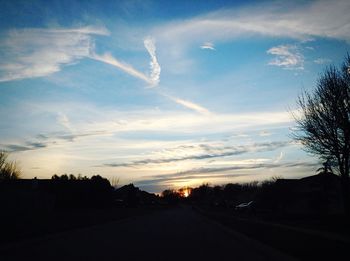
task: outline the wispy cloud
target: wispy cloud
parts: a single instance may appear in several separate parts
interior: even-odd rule
[[[152,37],[147,37],[144,41],[144,45],[149,54],[151,59],[150,64],[150,68],[151,70],[149,75],[146,74],[136,69],[131,65],[121,61],[114,57],[110,53],[106,53],[102,55],[96,54],[95,52],[91,52],[90,58],[95,60],[109,64],[116,67],[121,70],[129,74],[130,75],[140,79],[147,83],[150,87],[154,87],[158,85],[160,80],[161,67],[158,62],[156,55],[156,50],[155,41]]]
[[[271,65],[281,67],[285,69],[304,69],[303,65],[304,61],[304,57],[303,56],[298,49],[299,48],[295,45],[278,45],[280,46],[273,47],[266,51],[269,54],[277,56],[267,64]]]
[[[279,155],[278,155],[274,161],[275,164],[278,163],[283,159],[284,155],[283,151],[281,151]]]
[[[179,109],[175,110],[162,110],[154,109],[132,110],[124,110],[102,107],[92,103],[80,102],[71,103],[67,102],[62,103],[42,102],[42,103],[26,104],[20,105],[22,110],[41,115],[45,112],[52,116],[53,122],[46,126],[41,126],[37,131],[45,134],[56,130],[62,125],[57,125],[57,111],[64,113],[68,118],[77,133],[84,133],[88,130],[89,132],[98,131],[125,133],[157,131],[163,135],[176,133],[179,134],[190,133],[204,135],[219,133],[240,134],[239,137],[243,136],[247,130],[254,131],[269,130],[276,127],[289,127],[293,124],[294,120],[290,113],[286,111],[265,111],[244,113],[218,114],[210,115],[194,113],[190,113]],[[79,121],[75,121],[71,119],[79,119]],[[41,123],[38,120],[36,124]]]
[[[276,39],[291,39],[303,42],[313,39],[321,38],[334,39],[350,42],[350,23],[349,19],[350,7],[350,2],[346,0],[332,1],[321,0],[317,1],[305,1],[301,2],[297,5],[290,4],[285,1],[264,1],[256,5],[246,5],[246,7],[229,9],[227,8],[201,15],[188,19],[183,19],[155,26],[151,32],[157,39],[158,44],[167,48],[159,48],[160,57],[167,57],[162,62],[166,68],[174,73],[178,73],[186,74],[193,66],[194,61],[189,58],[188,53],[196,46],[200,46],[209,40],[217,44],[230,42],[241,38],[258,36],[269,37]],[[296,68],[301,68],[302,64],[298,64]]]
[[[110,35],[110,33],[106,28],[102,27],[88,26],[84,26],[86,27],[72,28],[58,28],[44,29],[40,28],[36,29],[23,29],[23,31],[34,31],[38,33],[46,34],[47,33],[60,34],[64,33],[75,34],[86,34],[105,35]]]
[[[319,64],[326,64],[331,62],[333,60],[326,58],[318,58],[314,60],[314,63]]]
[[[108,35],[109,33],[105,28],[95,27],[86,27],[66,29],[62,28],[56,29],[35,29],[31,28],[25,29],[17,29],[11,30],[0,39],[0,44],[2,51],[0,65],[0,82],[29,78],[46,76],[53,73],[60,71],[62,66],[72,64],[83,58],[88,57],[94,45],[93,40],[91,35]]]
[[[73,131],[71,124],[66,114],[60,113],[59,113],[57,117],[57,122],[68,130],[71,131]]]
[[[171,173],[163,175],[151,176],[144,177],[145,179],[135,183],[138,185],[142,186],[150,184],[156,185],[157,184],[166,184],[181,181],[195,181],[199,180],[201,181],[205,180],[209,180],[221,178],[228,178],[247,177],[253,175],[251,174],[226,173],[220,173],[219,174],[220,170],[214,170],[203,168],[199,169],[195,169],[177,173]],[[245,169],[258,169],[256,168],[242,168]],[[227,172],[228,170],[222,170]],[[213,173],[217,173],[214,176]]]
[[[22,145],[20,144],[11,144],[1,145],[2,149],[6,150],[4,151],[15,152],[19,152],[33,150],[45,148],[47,147],[47,144],[43,142],[26,142],[26,143]]]
[[[158,164],[175,162],[189,160],[199,160],[216,158],[232,156],[241,155],[250,152],[259,152],[270,151],[290,145],[290,142],[286,141],[281,141],[279,142],[262,143],[258,143],[251,145],[242,146],[222,147],[217,147],[213,148],[208,145],[204,145],[204,149],[205,153],[178,157],[165,158],[147,159],[139,160],[128,163],[109,163],[102,165],[109,167],[132,167],[150,164]]]
[[[134,67],[126,63],[122,62],[118,60],[110,54],[108,53],[102,54],[104,55],[99,55],[95,53],[91,53],[90,58],[101,62],[109,64],[116,67],[125,72],[133,76],[142,80],[151,85],[154,83],[148,76],[134,68]]]
[[[272,134],[272,133],[265,130],[263,132],[262,130],[259,134],[259,136],[264,137],[273,135]]]
[[[144,45],[151,57],[151,71],[149,76],[141,72],[130,65],[117,59],[109,53],[100,55],[95,52],[95,45],[92,35],[109,35],[109,31],[102,27],[86,26],[88,27],[72,28],[30,29],[32,28],[10,30],[0,41],[0,45],[4,51],[1,57],[0,68],[0,82],[29,78],[40,77],[46,76],[61,70],[62,66],[76,63],[79,59],[89,58],[112,65],[129,74],[144,81],[151,86],[156,86],[159,82],[161,69],[157,60],[156,53],[156,49],[154,39],[149,37],[144,40]]]
[[[144,45],[150,55],[151,59],[150,64],[151,71],[150,75],[150,79],[152,82],[153,87],[159,84],[160,78],[161,68],[157,60],[156,53],[155,41],[153,38],[149,37],[148,36],[145,40],[144,38]]]
[[[204,115],[211,115],[211,112],[207,109],[202,106],[190,101],[186,100],[176,97],[165,94],[162,95],[168,98],[176,103],[181,105],[189,109],[197,112]]]
[[[203,43],[200,47],[202,49],[216,50],[213,43],[209,42],[207,42]]]
[[[275,37],[289,37],[295,39],[306,40],[315,37],[324,37],[350,41],[350,31],[349,22],[350,2],[346,0],[331,1],[323,0],[317,1],[307,1],[296,7],[282,2],[263,3],[257,6],[238,9],[227,9],[217,11],[191,19],[175,22],[159,27],[155,28],[156,35],[169,43],[174,41],[178,44],[204,42],[209,38],[213,41],[224,41],[246,35],[250,35],[254,34]]]
[[[49,133],[45,134],[39,134],[34,138],[30,141],[25,141],[21,143],[7,144],[0,144],[0,149],[11,152],[20,152],[48,148],[54,146],[61,145],[66,142],[73,142],[80,138],[95,136],[104,136],[110,134],[104,131],[90,131],[92,132],[71,133],[73,132],[66,133],[68,132]]]
[[[287,168],[293,168],[298,167],[313,168],[319,166],[319,163],[311,162],[287,162],[282,164],[276,163],[264,163],[244,165],[237,165],[226,167],[204,167],[191,169],[184,171],[174,173],[170,173],[158,175],[153,175],[144,177],[146,181],[141,181],[140,184],[146,184],[149,182],[153,184],[160,183],[167,181],[188,180],[192,180],[192,181],[197,179],[202,180],[204,179],[241,177],[243,176],[256,175],[256,173],[250,174],[242,174],[237,171],[249,170],[262,169]],[[224,173],[230,171],[236,171],[232,173]]]

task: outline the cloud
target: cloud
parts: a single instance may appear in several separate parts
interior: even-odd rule
[[[103,54],[104,55],[99,55],[95,53],[91,53],[90,58],[98,61],[112,65],[133,76],[142,80],[151,85],[155,84],[154,83],[148,76],[134,68],[130,65],[122,62],[113,57],[111,54],[107,53]]]
[[[151,37],[147,37],[144,41],[144,45],[148,52],[151,58],[150,65],[151,70],[150,77],[141,72],[135,69],[130,65],[119,61],[110,54],[99,55],[95,53],[91,54],[90,58],[112,65],[116,67],[133,76],[142,80],[154,87],[158,85],[160,80],[161,67],[160,66],[157,59],[156,54],[155,40]],[[195,111],[202,114],[206,115],[210,114],[209,110],[201,106],[190,101],[181,99],[176,97],[165,94],[162,95],[183,106],[187,108]]]
[[[182,180],[181,181],[187,180],[191,181],[196,180],[210,179],[217,178],[225,178],[246,177],[251,175],[249,174],[236,174],[232,173],[224,174],[217,174],[213,175],[212,173],[217,172],[215,171],[210,171],[206,173],[210,173],[209,175],[205,175],[206,171],[203,167],[203,172],[193,173],[189,170],[190,171],[161,175],[144,177],[149,179],[147,179],[134,183],[141,186],[146,185],[164,184],[170,181],[172,181],[170,182]],[[194,169],[193,172],[199,171],[199,169]]]
[[[257,174],[255,173],[239,173],[240,171],[249,170],[263,169],[286,168],[293,168],[297,167],[312,168],[319,166],[319,163],[309,162],[288,162],[283,164],[273,163],[264,163],[245,165],[237,165],[226,167],[204,167],[191,169],[184,171],[174,173],[170,173],[157,175],[143,176],[144,180],[138,182],[136,183],[140,185],[159,184],[165,184],[169,182],[185,181],[186,180],[191,181],[198,180],[202,181],[206,179],[231,178],[252,176]],[[230,171],[232,173],[224,173]]]
[[[92,35],[109,35],[109,31],[102,27],[87,26],[79,28],[37,29],[31,28],[10,30],[0,41],[0,46],[4,50],[0,64],[0,82],[46,76],[61,70],[62,66],[76,63],[79,59],[89,58],[112,65],[131,75],[144,81],[151,86],[155,86],[159,83],[160,73],[161,69],[157,61],[155,44],[153,39],[148,37],[144,41],[145,46],[151,57],[151,71],[149,76],[139,71],[130,65],[120,61],[108,53],[101,55],[95,53],[95,47]]]
[[[259,134],[259,136],[264,137],[271,136],[272,134],[273,133],[263,130],[265,131],[261,131]]]
[[[80,124],[74,124],[77,130],[84,130],[97,131],[104,130],[109,132],[128,133],[146,133],[149,131],[156,131],[164,135],[179,134],[200,133],[204,135],[212,133],[237,132],[248,129],[255,130],[275,126],[290,126],[294,120],[290,113],[285,111],[269,112],[259,112],[236,114],[221,114],[213,116],[204,114],[197,114],[179,111],[162,111],[156,110],[130,111],[102,110],[90,104],[86,114],[85,110],[79,112],[80,116],[84,112],[84,122]],[[72,109],[77,107],[75,105]]]
[[[152,85],[155,86],[159,84],[160,78],[161,68],[157,60],[156,53],[155,41],[153,38],[149,37],[148,36],[145,40],[144,38],[144,45],[151,57],[150,66],[151,69],[150,78],[153,83]]]
[[[276,156],[276,159],[274,161],[275,164],[278,163],[283,159],[284,155],[283,151],[282,150],[277,158]]]
[[[191,43],[203,43],[209,38],[213,41],[224,41],[231,40],[238,37],[253,35],[260,35],[272,37],[287,37],[300,40],[307,40],[316,37],[323,37],[336,39],[350,41],[350,22],[349,18],[350,8],[350,2],[346,0],[333,1],[321,0],[319,1],[308,1],[301,3],[297,6],[289,4],[283,1],[266,2],[254,7],[235,8],[216,11],[190,19],[170,23],[166,25],[155,28],[154,32],[156,36],[170,44],[181,45]]]
[[[255,5],[246,5],[243,7],[226,8],[187,19],[183,19],[172,21],[166,24],[157,25],[152,28],[150,33],[156,37],[157,41],[161,47],[159,47],[159,54],[166,70],[170,71],[175,74],[187,74],[189,70],[193,69],[194,60],[190,59],[188,54],[195,47],[200,46],[209,40],[217,44],[231,42],[238,39],[256,37],[268,37],[274,39],[291,39],[303,42],[318,38],[335,39],[350,42],[350,21],[349,17],[350,9],[350,1],[346,0],[334,1],[320,0],[322,1],[299,1],[297,5],[291,4],[286,1],[263,1]]]
[[[315,48],[311,46],[305,46],[305,49],[311,50],[311,51],[315,50]]]
[[[166,94],[161,94],[164,96],[168,98],[176,103],[181,105],[189,109],[197,112],[204,115],[211,115],[211,112],[207,109],[202,106],[190,101],[178,98],[178,97],[171,96]]]
[[[45,148],[47,147],[47,145],[46,143],[38,142],[27,142],[23,145],[15,144],[10,144],[0,146],[6,151],[13,152],[19,152],[33,150]]]
[[[151,86],[149,87],[154,87],[158,85],[160,80],[161,67],[160,66],[157,59],[156,54],[155,40],[151,37],[147,37],[144,41],[144,45],[150,56],[151,57],[150,66],[151,71],[149,76],[140,71],[136,69],[132,66],[124,62],[120,61],[109,53],[106,53],[102,55],[96,54],[95,52],[91,52],[90,58],[95,60],[109,64],[114,66],[134,77],[139,78]]]
[[[69,119],[68,119],[67,115],[63,114],[64,113],[59,113],[57,117],[57,122],[68,130],[71,131],[73,130],[70,123]]]
[[[271,65],[281,67],[285,69],[304,69],[303,65],[304,61],[304,57],[303,56],[299,51],[296,45],[281,45],[274,47],[270,48],[266,53],[270,54],[277,56],[267,64]]]
[[[204,43],[199,47],[202,49],[217,50],[214,48],[214,44],[210,42],[206,42]]]
[[[326,64],[331,62],[333,60],[326,58],[318,58],[314,60],[314,63],[319,64]]]
[[[10,152],[20,152],[48,148],[55,145],[61,144],[63,142],[72,142],[76,141],[76,139],[85,137],[98,136],[104,136],[110,134],[104,131],[90,131],[92,132],[74,133],[67,133],[65,132],[61,133],[57,133],[39,134],[31,141],[26,141],[21,144],[0,144],[0,148]]]
[[[32,28],[11,30],[1,37],[0,46],[3,51],[0,57],[0,82],[24,79],[29,78],[46,76],[53,73],[60,71],[62,66],[73,64],[83,58],[88,57],[94,45],[91,35],[107,35],[110,33],[104,28],[90,26],[88,27],[66,29],[62,28],[56,29],[36,29]]]
[[[259,152],[270,151],[290,145],[290,142],[286,141],[282,141],[278,142],[262,143],[258,143],[251,145],[242,146],[216,147],[214,148],[208,145],[204,144],[200,145],[206,153],[202,153],[193,155],[184,156],[167,158],[145,159],[131,162],[127,163],[109,163],[102,165],[109,167],[133,167],[150,164],[158,164],[175,162],[189,160],[199,160],[216,158],[232,156],[241,155],[250,152]]]
[[[110,135],[111,133],[104,131],[100,130],[102,131],[93,131],[77,133],[78,132],[68,133],[53,133],[45,135],[41,134],[38,135],[37,138],[44,137],[43,139],[51,140],[51,144],[55,144],[60,140],[72,142],[79,138],[95,136],[101,136]]]
[[[184,137],[187,135],[206,135],[218,133],[226,133],[229,135],[238,134],[242,137],[246,130],[258,132],[262,130],[270,131],[271,128],[277,128],[289,127],[293,124],[294,120],[290,112],[284,111],[265,111],[242,113],[232,113],[208,115],[188,112],[180,109],[176,110],[160,110],[156,109],[140,110],[120,110],[98,106],[89,102],[67,102],[63,103],[41,102],[40,104],[34,103],[21,104],[18,109],[38,115],[44,112],[52,115],[52,120],[46,125],[41,124],[45,118],[41,117],[36,120],[34,126],[40,126],[32,135],[40,133],[45,134],[57,131],[57,112],[60,111],[66,115],[71,119],[79,119],[79,121],[74,121],[75,134],[80,133],[104,131],[110,133],[128,134],[137,133],[146,133],[156,131],[164,136],[171,135],[175,135]],[[18,117],[24,117],[20,111]]]

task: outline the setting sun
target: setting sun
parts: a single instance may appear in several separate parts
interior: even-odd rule
[[[188,192],[190,191],[186,190],[184,192],[184,197],[188,197],[190,193]]]
[[[183,188],[182,188],[178,190],[179,195],[182,197],[183,197],[187,198],[191,193],[191,188],[187,187]]]

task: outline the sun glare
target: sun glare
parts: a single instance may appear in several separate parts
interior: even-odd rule
[[[180,196],[183,197],[187,198],[191,193],[191,189],[187,187],[183,188],[182,187],[179,191]]]
[[[190,191],[186,190],[184,192],[184,197],[188,197],[189,196],[189,192]]]

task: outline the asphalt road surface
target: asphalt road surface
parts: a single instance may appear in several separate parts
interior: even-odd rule
[[[187,206],[183,206],[167,210],[157,211],[151,214],[81,229],[74,230],[17,243],[0,249],[0,260],[36,260],[45,260],[49,261],[58,260],[62,261],[69,260],[99,260],[165,260],[241,260],[286,260],[287,258],[231,231],[203,217]]]

